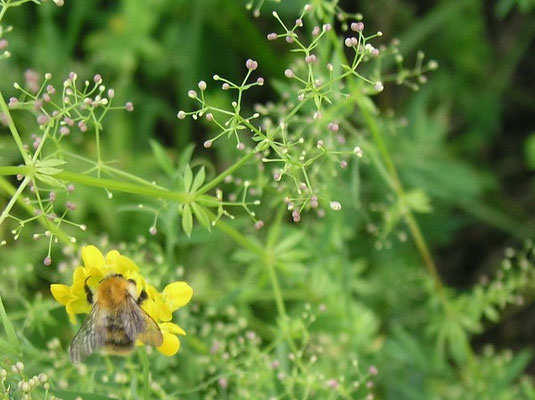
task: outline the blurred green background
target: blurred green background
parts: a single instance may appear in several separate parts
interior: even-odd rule
[[[363,13],[366,29],[383,31],[383,43],[399,38],[401,52],[411,61],[419,50],[439,63],[439,69],[427,76],[428,82],[418,92],[391,84],[375,99],[386,118],[406,118],[408,125],[388,139],[405,187],[422,188],[431,197],[433,213],[417,216],[445,283],[461,293],[495,270],[507,246],[516,247],[535,233],[535,179],[535,4],[532,0],[462,1],[419,1],[375,0],[371,1],[339,1],[345,11]],[[15,28],[9,37],[12,58],[0,64],[0,88],[6,97],[14,94],[13,81],[22,82],[26,68],[63,78],[72,70],[87,78],[99,72],[118,94],[118,104],[131,101],[136,105],[134,113],[115,113],[105,120],[104,158],[116,160],[119,167],[151,180],[161,176],[148,143],[153,138],[162,144],[173,159],[178,159],[190,143],[196,144],[195,157],[212,164],[211,176],[233,162],[232,144],[210,152],[201,147],[212,131],[204,122],[176,121],[177,110],[192,108],[186,92],[203,79],[209,83],[208,95],[214,103],[228,104],[232,99],[213,85],[211,78],[215,73],[235,81],[242,79],[246,58],[256,59],[268,84],[247,94],[246,104],[252,111],[254,104],[277,100],[280,95],[267,78],[282,79],[291,58],[283,41],[267,42],[266,35],[278,28],[270,12],[275,8],[284,20],[294,20],[306,2],[287,0],[277,3],[266,1],[258,18],[239,0],[150,0],[97,1],[67,0],[63,7],[27,5],[9,11],[5,22]],[[387,331],[396,322],[420,318],[407,309],[415,298],[399,300],[400,292],[376,293],[398,278],[386,267],[373,270],[360,282],[359,256],[365,265],[410,264],[419,256],[397,243],[387,255],[374,252],[374,239],[365,237],[365,224],[348,211],[345,217],[329,217],[322,228],[312,225],[305,235],[317,237],[311,247],[325,243],[326,255],[337,250],[337,240],[344,242],[343,255],[356,263],[353,269],[338,271],[335,257],[320,260],[340,280],[348,279],[359,293],[372,293],[367,302]],[[241,296],[239,278],[246,272],[238,267],[229,272],[228,260],[243,264],[248,257],[237,255],[220,232],[195,231],[191,241],[178,234],[176,216],[171,213],[161,219],[166,236],[153,239],[149,247],[164,251],[168,265],[185,265],[191,280],[198,285],[198,303],[221,302],[221,309]],[[135,243],[153,222],[150,214],[115,213],[127,200],[118,193],[110,203],[103,192],[77,188],[79,203],[76,219],[91,226],[91,235],[108,237],[110,242]],[[535,307],[529,294],[524,305],[506,313],[501,323],[491,324],[471,341],[477,350],[484,343],[493,343],[499,348],[519,349],[532,346],[535,335]],[[46,243],[34,244],[36,254],[28,256],[23,250],[29,241],[21,241],[1,249],[2,262],[38,264],[44,255]],[[272,303],[260,301],[246,307],[259,329],[272,318]],[[15,162],[15,148],[6,130],[1,130],[0,148],[2,164]],[[82,136],[73,138],[70,145],[94,153],[93,141]],[[46,294],[47,273],[39,273],[40,277],[28,285]],[[323,282],[321,277],[297,273],[286,276],[289,288],[303,276]],[[416,398],[386,389],[383,393],[390,398]],[[204,250],[215,243],[220,253],[217,258]],[[384,339],[371,322],[369,326],[379,342]],[[269,298],[268,288],[250,295]],[[0,227],[0,235],[8,237],[8,225]],[[364,182],[363,186],[370,192],[376,183]],[[62,259],[61,249],[55,249],[54,259]],[[19,122],[30,130],[35,128],[21,118]],[[247,222],[239,218],[236,226],[241,229]],[[321,301],[309,292],[312,303]],[[535,373],[534,363],[528,371]]]

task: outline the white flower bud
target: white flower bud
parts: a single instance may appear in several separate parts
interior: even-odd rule
[[[331,209],[335,211],[339,211],[342,207],[340,203],[337,201],[333,201],[329,203]]]

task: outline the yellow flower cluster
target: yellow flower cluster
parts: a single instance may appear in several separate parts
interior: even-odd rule
[[[51,284],[51,291],[56,301],[65,306],[71,322],[76,323],[75,314],[87,313],[91,311],[92,305],[88,302],[84,287],[85,283],[94,292],[100,281],[111,274],[120,274],[127,279],[134,279],[139,294],[144,289],[148,296],[141,306],[144,311],[153,318],[158,325],[163,335],[163,344],[157,349],[162,353],[168,356],[176,354],[180,346],[178,335],[185,335],[185,331],[180,327],[172,322],[172,313],[189,302],[193,294],[192,288],[185,282],[175,282],[166,286],[162,293],[158,292],[156,288],[147,283],[139,271],[139,267],[131,260],[115,250],[108,252],[105,257],[95,246],[85,246],[82,250],[82,257],[84,265],[76,268],[73,274],[73,282],[72,286],[60,284]]]

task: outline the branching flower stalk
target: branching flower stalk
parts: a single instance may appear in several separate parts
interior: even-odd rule
[[[241,116],[243,95],[247,89],[265,84],[262,77],[248,84],[251,73],[259,67],[253,59],[246,62],[247,74],[239,86],[215,74],[214,80],[222,82],[222,90],[237,90],[237,98],[230,111],[209,105],[204,96],[207,85],[202,80],[199,84],[200,94],[192,90],[187,95],[200,103],[200,109],[190,112],[179,111],[178,118],[182,119],[189,115],[196,119],[204,117],[220,129],[220,133],[204,143],[207,148],[224,135],[236,138],[238,151],[247,147],[238,134],[242,131],[249,131],[255,146],[233,165],[208,182],[204,182],[204,174],[198,174],[194,183],[192,173],[186,170],[183,177],[187,183],[183,192],[170,191],[161,186],[107,165],[102,159],[100,139],[103,119],[112,108],[109,104],[114,96],[113,90],[108,90],[108,100],[100,95],[105,90],[100,76],[95,76],[95,86],[90,90],[87,80],[83,92],[76,90],[76,75],[72,73],[63,86],[61,105],[49,98],[55,90],[49,86],[45,88],[48,77],[35,95],[17,85],[29,102],[10,100],[15,109],[35,105],[44,113],[37,118],[45,131],[37,143],[35,153],[30,157],[16,128],[5,101],[0,95],[0,107],[8,122],[9,128],[25,164],[19,167],[0,167],[0,175],[23,175],[23,180],[0,217],[0,225],[8,217],[11,210],[26,187],[31,184],[36,193],[36,203],[42,219],[51,232],[57,231],[64,217],[51,217],[55,221],[54,228],[47,217],[51,209],[46,207],[37,187],[39,180],[53,185],[73,183],[105,189],[111,197],[111,190],[140,195],[166,202],[171,201],[179,204],[183,215],[183,227],[187,234],[191,232],[193,213],[204,226],[214,225],[222,215],[228,215],[223,206],[241,206],[256,221],[254,212],[250,211],[244,197],[241,202],[226,201],[219,193],[216,197],[205,195],[259,154],[264,164],[280,163],[283,167],[275,169],[273,176],[275,182],[281,182],[283,176],[288,176],[289,182],[281,186],[281,190],[290,189],[289,184],[294,183],[293,195],[286,196],[285,201],[294,221],[299,223],[303,210],[317,208],[320,201],[326,203],[335,211],[342,207],[339,201],[323,197],[321,189],[324,183],[319,166],[324,161],[337,160],[343,167],[348,164],[343,158],[356,155],[362,158],[362,151],[359,146],[340,151],[333,147],[333,134],[341,143],[347,140],[338,134],[339,122],[329,121],[327,141],[300,137],[292,139],[293,134],[289,130],[292,124],[302,122],[312,103],[314,107],[312,126],[316,131],[324,113],[331,115],[335,110],[325,106],[333,104],[331,97],[338,96],[339,85],[353,77],[368,86],[362,88],[363,93],[376,93],[383,90],[382,81],[368,78],[356,71],[363,62],[382,58],[381,52],[368,42],[383,34],[379,32],[369,36],[363,35],[364,27],[362,22],[351,22],[351,29],[356,36],[347,37],[343,42],[354,54],[351,63],[341,65],[343,72],[336,74],[333,64],[327,63],[328,79],[323,83],[315,68],[319,58],[313,53],[325,36],[330,38],[340,59],[344,59],[343,49],[328,22],[312,30],[312,42],[306,46],[296,32],[303,26],[303,17],[314,10],[308,5],[290,30],[275,12],[274,15],[285,31],[281,34],[269,33],[268,40],[282,38],[296,47],[293,51],[304,54],[306,77],[302,78],[292,69],[287,69],[284,74],[289,79],[301,85],[296,103],[282,113],[278,124],[271,124],[267,109],[262,109],[248,117]],[[78,121],[82,132],[90,122],[94,128],[98,158],[91,168],[83,174],[64,169],[65,158],[72,155],[60,148],[59,143],[69,132],[69,126]],[[381,145],[380,132],[360,99],[352,100],[360,109],[384,160],[396,193],[402,202],[403,190],[385,146]],[[426,245],[410,210],[406,209],[406,219],[427,267],[440,288],[440,281]],[[431,63],[424,67],[420,56],[416,68],[408,72],[400,67],[397,77],[398,84],[435,67]],[[42,159],[41,154],[44,147],[51,140],[58,149]],[[56,107],[60,114],[47,112],[42,106],[41,92],[44,100]],[[101,172],[122,177],[127,181],[103,178]],[[90,113],[85,117],[78,105],[89,106]],[[216,216],[208,212],[207,206],[219,209]],[[253,121],[262,116],[264,120],[260,127]],[[310,157],[306,149],[312,147],[318,148]],[[131,111],[134,107],[128,102],[124,108]],[[98,116],[94,111],[100,106],[103,110]],[[214,114],[227,118],[221,122]],[[95,170],[97,177],[87,176]],[[374,76],[380,78],[376,69]]]

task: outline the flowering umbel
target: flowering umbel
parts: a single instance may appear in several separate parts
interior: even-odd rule
[[[95,246],[89,245],[82,248],[82,257],[84,266],[78,266],[73,273],[73,282],[71,286],[60,284],[51,284],[51,291],[56,301],[65,306],[71,322],[76,323],[75,314],[90,313],[92,306],[88,301],[84,286],[86,284],[93,292],[98,286],[100,281],[109,275],[120,274],[125,278],[135,280],[138,296],[143,289],[147,294],[147,298],[141,305],[142,309],[158,324],[163,336],[163,344],[157,348],[162,353],[168,356],[172,356],[178,352],[180,345],[178,335],[185,335],[185,331],[179,326],[172,322],[172,313],[189,302],[193,294],[193,289],[185,282],[174,282],[166,286],[162,293],[145,281],[144,277],[140,274],[138,266],[130,259],[122,255],[116,250],[112,250],[104,256]]]

